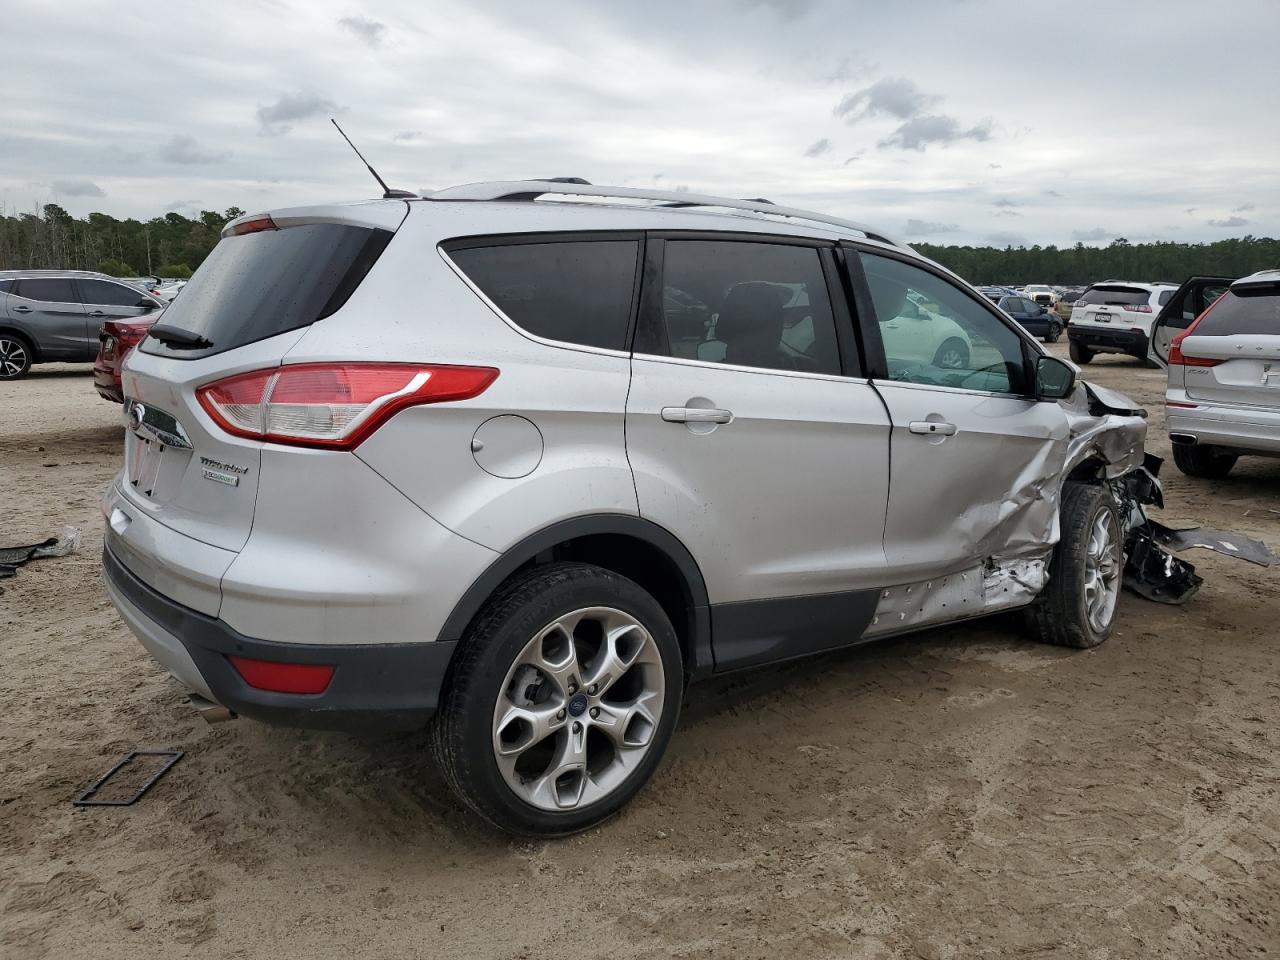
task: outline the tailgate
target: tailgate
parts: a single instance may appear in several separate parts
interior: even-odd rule
[[[1181,340],[1180,348],[1185,357],[1221,361],[1211,366],[1190,364],[1185,367],[1185,386],[1188,397],[1206,401],[1280,408],[1280,335],[1199,336],[1194,334]]]

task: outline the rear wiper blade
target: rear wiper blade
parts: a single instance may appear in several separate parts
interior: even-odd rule
[[[169,346],[199,349],[212,347],[213,343],[200,334],[167,324],[159,323],[149,328],[148,334]]]

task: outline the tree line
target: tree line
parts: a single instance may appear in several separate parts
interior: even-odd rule
[[[76,219],[57,204],[46,204],[40,214],[0,214],[0,269],[53,268],[95,270],[118,276],[187,277],[215,246],[226,223],[244,213],[235,206],[222,212],[202,211],[195,219],[173,212],[147,220],[119,219],[100,212]],[[980,247],[916,243],[916,249],[975,284],[1012,284],[1039,283],[1081,285],[1109,278],[1177,282],[1196,274],[1238,276],[1280,266],[1280,240],[1248,236],[1209,243],[1131,243],[1122,236],[1105,247],[1076,246]]]
[[[98,212],[76,219],[58,204],[46,204],[40,214],[0,212],[0,269],[73,269],[97,271],[117,276],[189,277],[219,241],[221,231],[228,221],[244,214],[236,206],[221,212],[203,211],[193,219],[174,212],[142,221],[130,218],[123,220]]]

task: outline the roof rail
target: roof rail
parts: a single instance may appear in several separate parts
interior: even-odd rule
[[[549,195],[646,200],[662,203],[670,207],[715,207],[752,212],[770,216],[802,220],[857,232],[869,239],[909,249],[906,244],[861,223],[801,209],[779,206],[763,199],[745,200],[690,193],[642,188],[612,187],[570,182],[565,179],[538,181],[501,181],[470,184],[439,190],[426,199],[430,202],[441,201],[530,201]]]

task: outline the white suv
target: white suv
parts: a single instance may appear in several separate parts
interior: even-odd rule
[[[1178,289],[1177,284],[1121,281],[1108,281],[1090,286],[1074,305],[1069,319],[1068,332],[1071,359],[1079,364],[1088,364],[1097,353],[1120,353],[1146,361],[1153,320]]]
[[[1088,648],[1111,635],[1134,506],[1156,496],[1143,463],[1144,420],[1129,399],[1085,384],[967,283],[869,227],[769,203],[548,181],[478,184],[416,197],[276,211],[238,219],[124,367],[126,466],[104,494],[106,586],[124,620],[205,711],[315,727],[431,728],[436,754],[457,794],[488,820],[516,833],[557,834],[582,829],[617,811],[651,776],[674,729],[686,681],[1020,607],[1031,634],[1052,643]]]

